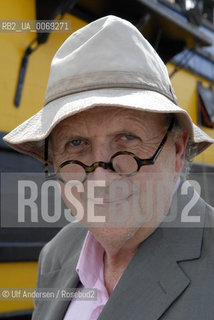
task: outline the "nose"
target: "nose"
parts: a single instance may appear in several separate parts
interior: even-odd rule
[[[88,181],[101,181],[105,183],[101,189],[103,189],[104,186],[106,188],[104,188],[107,191],[114,182],[116,180],[120,179],[119,175],[116,175],[118,174],[114,172],[109,169],[105,169],[102,167],[97,167],[93,172],[88,175]],[[104,192],[103,190],[101,191]]]
[[[110,159],[112,155],[111,152],[110,146],[102,141],[98,142],[95,144],[94,145],[92,151],[92,159],[93,163],[96,162],[101,162],[99,161],[105,162],[109,162]]]

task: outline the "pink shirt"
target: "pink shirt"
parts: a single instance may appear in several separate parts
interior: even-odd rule
[[[95,288],[97,291],[97,300],[81,300],[73,299],[69,306],[65,315],[64,320],[74,320],[78,319],[85,320],[97,320],[109,297],[109,296],[104,283],[104,279],[103,258],[104,250],[97,240],[94,237],[89,230],[85,239],[80,255],[77,265],[76,270],[79,276],[81,283],[80,288]]]

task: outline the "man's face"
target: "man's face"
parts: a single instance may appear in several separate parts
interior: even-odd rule
[[[88,179],[82,184],[80,189],[70,184],[64,185],[60,182],[63,199],[73,214],[80,217],[76,203],[73,199],[77,199],[83,210],[83,215],[80,222],[94,233],[95,237],[102,242],[110,242],[122,245],[128,240],[138,238],[142,232],[149,235],[157,226],[168,212],[174,187],[183,163],[184,154],[187,136],[182,135],[175,142],[169,137],[154,165],[143,166],[136,175],[128,177],[121,176],[114,172],[100,167],[88,175]],[[142,160],[153,156],[165,134],[169,125],[163,115],[113,107],[97,107],[65,119],[56,126],[52,133],[52,147],[54,167],[55,171],[64,162],[68,160],[77,160],[89,166],[94,162],[101,161],[108,163],[113,154],[120,151],[127,151],[133,153]],[[97,198],[100,198],[102,203],[98,203]]]

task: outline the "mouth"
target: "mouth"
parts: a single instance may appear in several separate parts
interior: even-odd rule
[[[103,203],[97,203],[96,199],[87,198],[89,202],[94,204],[94,206],[99,207],[107,208],[115,206],[119,206],[129,201],[129,200],[132,196],[134,194],[129,194],[131,195],[126,196],[128,197],[116,199],[102,198],[104,199],[100,198],[98,198],[103,200]]]

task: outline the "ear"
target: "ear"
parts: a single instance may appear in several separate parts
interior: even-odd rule
[[[186,146],[189,138],[187,133],[186,132],[182,132],[177,138],[175,142],[175,150],[176,154],[175,165],[175,172],[179,174],[182,169],[184,164],[185,156]]]

